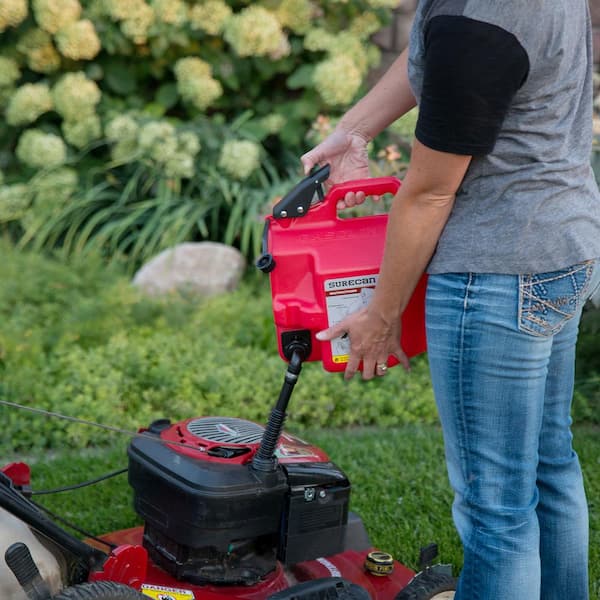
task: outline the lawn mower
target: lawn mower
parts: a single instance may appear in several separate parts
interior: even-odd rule
[[[52,589],[30,553],[31,538],[15,539],[3,555],[14,579],[14,592],[3,600],[223,600],[448,600],[454,596],[455,582],[449,565],[432,564],[438,551],[434,544],[422,549],[418,574],[400,563],[389,554],[373,547],[360,517],[349,510],[350,482],[342,470],[321,450],[283,430],[286,411],[304,361],[322,358],[322,350],[314,348],[314,332],[325,325],[313,316],[307,325],[278,321],[279,350],[287,365],[281,390],[265,426],[239,418],[202,416],[174,423],[167,419],[157,419],[131,438],[128,448],[128,479],[133,491],[134,507],[144,525],[83,540],[68,532],[31,500],[30,469],[25,463],[13,462],[0,469],[0,509],[33,531],[35,540],[50,548],[59,566],[60,589]],[[273,210],[274,217],[302,205],[309,212],[316,192],[318,205],[326,199],[320,186],[327,173],[321,170],[302,181]],[[273,274],[278,260],[272,221],[258,266]],[[329,351],[330,363],[335,368],[340,354]],[[341,278],[356,278],[352,272]]]

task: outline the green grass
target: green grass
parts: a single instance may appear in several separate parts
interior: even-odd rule
[[[434,540],[439,544],[441,561],[452,563],[458,572],[462,562],[461,547],[450,517],[451,495],[445,471],[441,432],[438,427],[430,425],[409,425],[399,428],[362,428],[343,430],[310,430],[302,432],[302,437],[322,447],[347,474],[353,485],[351,509],[361,515],[374,545],[393,554],[399,561],[412,568],[416,567],[419,548]],[[38,498],[43,504],[95,534],[136,525],[139,521],[131,507],[131,493],[124,474],[113,479],[85,489]],[[125,449],[127,440],[117,435],[109,449],[100,449],[38,458],[33,465],[33,489],[43,489],[82,481],[126,465]],[[591,597],[600,597],[600,433],[597,427],[580,425],[575,428],[576,447],[580,455],[586,477],[591,519],[590,563]]]

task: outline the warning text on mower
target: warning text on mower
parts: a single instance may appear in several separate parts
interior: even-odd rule
[[[195,597],[193,592],[189,590],[147,584],[143,584],[141,590],[142,594],[156,600],[194,600]]]
[[[324,281],[324,288],[329,327],[338,323],[351,314],[367,306],[374,291],[379,275],[375,273],[370,273],[342,278],[328,279]],[[348,338],[343,336],[331,340],[332,362],[337,363],[344,363],[349,360],[350,342]]]

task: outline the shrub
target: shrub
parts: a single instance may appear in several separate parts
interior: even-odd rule
[[[23,212],[0,208],[0,213],[14,216],[6,231],[24,245],[65,248],[66,253],[90,247],[110,255],[130,256],[133,263],[183,239],[210,239],[235,243],[248,255],[258,249],[260,233],[257,218],[289,182],[290,171],[297,173],[307,130],[319,114],[339,112],[361,92],[369,68],[379,63],[379,53],[368,37],[385,23],[396,1],[368,0],[329,2],[322,0],[264,0],[250,4],[233,0],[93,0],[8,0],[0,11],[0,137],[5,141],[0,152],[0,168],[5,174],[4,186],[20,184],[30,187],[39,176],[64,163],[78,173],[78,184],[66,201],[60,197],[53,217],[40,228],[36,205],[28,204]],[[183,134],[192,134],[199,139],[193,150],[179,142]],[[31,141],[49,146],[52,160],[45,161],[45,151],[33,152]],[[148,130],[155,132],[146,144]]]
[[[286,366],[278,357],[267,278],[250,275],[236,292],[205,300],[174,295],[163,300],[143,299],[116,267],[107,268],[98,258],[72,258],[66,263],[47,260],[33,253],[19,253],[2,243],[0,311],[3,326],[0,332],[0,399],[132,431],[148,425],[154,418],[167,417],[174,420],[203,415],[237,416],[264,423],[279,394]],[[305,363],[289,407],[289,419],[295,428],[370,425],[393,426],[416,422],[437,423],[426,356],[414,358],[411,374],[394,368],[388,377],[363,383],[358,377],[346,383],[340,374],[326,373],[319,363]],[[77,448],[106,443],[111,437],[102,429],[33,414],[0,405],[0,414],[7,433],[0,444],[3,455],[46,448]],[[575,418],[580,421],[598,418],[598,387],[586,387],[582,378],[578,380]],[[582,330],[581,350],[595,343],[594,335]],[[599,375],[591,362],[589,371],[580,373],[582,377]]]
[[[99,259],[72,259],[66,264],[41,258],[35,254],[14,252],[4,244],[0,275],[7,284],[0,289],[0,317],[3,323],[0,339],[1,399],[135,431],[157,417],[177,419],[206,414],[238,416],[264,423],[281,389],[285,368],[277,353],[267,278],[251,275],[237,292],[206,300],[173,296],[163,301],[143,299],[114,266],[107,270]],[[425,359],[416,360],[410,376],[395,368],[393,376],[366,384],[357,379],[346,384],[341,376],[324,372],[320,364],[306,363],[290,404],[289,418],[296,426],[344,426],[381,423],[388,425],[419,421],[432,422],[436,420]],[[0,406],[3,422],[10,433],[0,444],[5,455],[34,449],[58,447],[79,447],[106,442],[107,434],[103,430]]]

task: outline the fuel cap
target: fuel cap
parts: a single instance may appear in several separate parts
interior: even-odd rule
[[[388,553],[380,551],[371,551],[366,556],[364,564],[364,568],[370,573],[377,576],[383,576],[391,574],[394,568],[393,561],[393,557]]]

